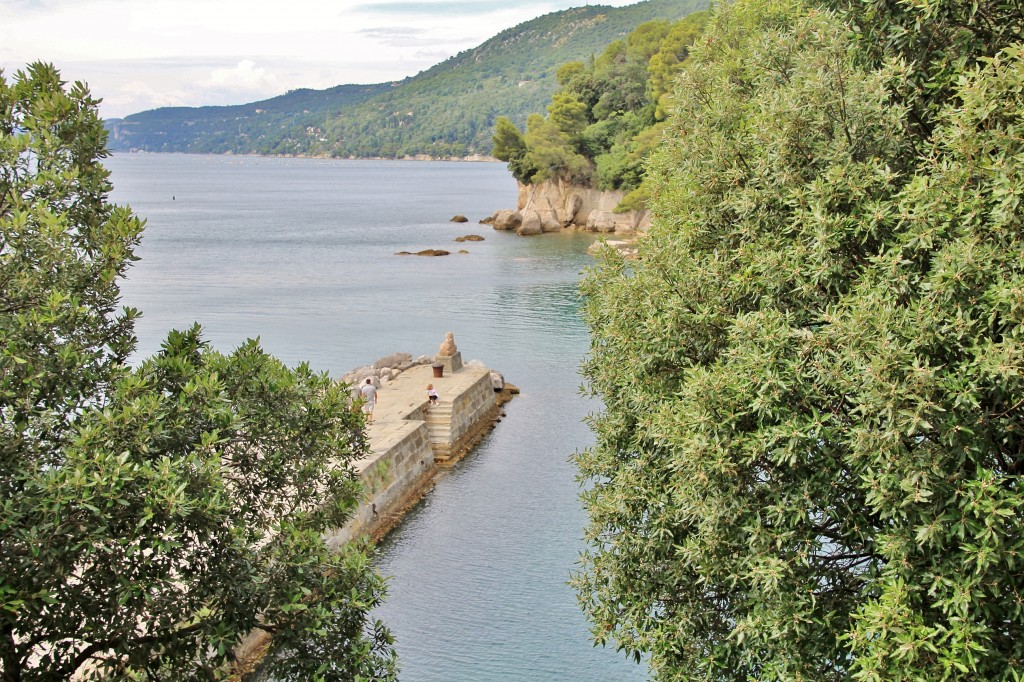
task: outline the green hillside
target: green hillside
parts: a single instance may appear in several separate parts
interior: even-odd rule
[[[245,105],[194,107],[171,107],[156,109],[105,122],[110,134],[109,148],[116,151],[139,150],[158,152],[187,152],[291,154],[307,151],[295,147],[298,132],[308,141],[305,131],[320,129],[327,117],[342,108],[356,104],[390,89],[390,84],[371,85],[344,85],[324,90],[301,89],[270,99]]]
[[[229,107],[163,108],[108,122],[112,149],[156,151],[399,157],[408,155],[461,156],[490,153],[495,120],[502,115],[523,126],[529,114],[542,111],[557,88],[556,71],[566,61],[589,59],[642,23],[655,19],[676,19],[708,6],[708,0],[649,0],[621,8],[596,5],[555,12],[505,30],[476,48],[463,52],[411,78],[392,84],[339,86],[325,91],[299,90],[263,102]]]
[[[620,189],[630,191],[617,210],[644,208],[648,191],[642,184],[648,155],[660,146],[671,101],[671,87],[693,44],[702,33],[710,12],[701,10],[676,21],[655,20],[640,25],[621,40],[614,41],[596,59],[564,63],[556,72],[560,87],[546,108],[547,116],[535,113],[528,116],[525,134],[507,118],[500,116],[495,125],[493,156],[508,162],[509,169],[519,182],[532,185],[554,178],[604,190]]]

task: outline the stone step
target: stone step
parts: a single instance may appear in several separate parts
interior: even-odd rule
[[[428,419],[426,421],[428,425],[441,426],[452,426],[452,419]]]

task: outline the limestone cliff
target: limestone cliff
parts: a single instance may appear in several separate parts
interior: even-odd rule
[[[649,225],[649,211],[632,211],[615,214],[614,209],[626,194],[622,191],[603,191],[575,185],[559,180],[548,180],[536,185],[520,184],[518,190],[518,211],[498,211],[493,218],[494,229],[515,230],[518,234],[527,235],[558,231],[564,229],[574,229],[606,233],[630,234],[646,231]]]

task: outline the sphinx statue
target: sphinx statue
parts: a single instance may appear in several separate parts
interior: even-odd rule
[[[440,346],[438,354],[442,356],[454,356],[458,351],[454,339],[453,332],[448,331],[446,334],[444,340]]]

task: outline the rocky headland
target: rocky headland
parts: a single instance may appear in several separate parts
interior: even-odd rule
[[[557,178],[537,184],[519,184],[517,210],[500,210],[484,221],[497,230],[511,230],[521,235],[533,235],[571,229],[598,233],[631,236],[646,232],[649,226],[650,216],[647,210],[638,211],[614,212],[626,193],[618,190],[600,190],[572,184]]]

